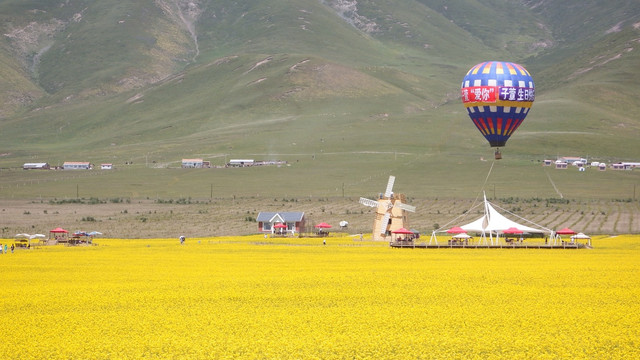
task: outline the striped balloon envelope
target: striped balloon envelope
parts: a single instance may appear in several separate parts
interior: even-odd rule
[[[476,65],[471,68],[463,79],[461,90],[462,101],[470,117],[478,129],[489,142],[491,147],[503,147],[509,138],[520,125],[527,115],[535,98],[534,83],[530,73],[522,66],[511,62],[493,61],[487,61]]]

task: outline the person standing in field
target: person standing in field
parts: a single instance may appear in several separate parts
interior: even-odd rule
[[[180,244],[184,244],[185,242],[185,236],[180,236]]]

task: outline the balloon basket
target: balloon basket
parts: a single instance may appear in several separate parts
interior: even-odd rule
[[[498,160],[502,159],[502,155],[499,149],[497,149],[494,154],[496,160]]]

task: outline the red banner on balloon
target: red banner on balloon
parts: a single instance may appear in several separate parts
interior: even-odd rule
[[[474,102],[482,102],[495,103],[497,98],[498,90],[498,86],[475,86],[469,87],[462,88],[461,92],[462,98],[463,103]]]
[[[461,88],[461,95],[463,103],[474,103],[478,102],[485,103],[495,103],[499,100],[504,101],[533,102],[535,98],[534,88],[530,88],[503,86],[474,86],[470,87]]]

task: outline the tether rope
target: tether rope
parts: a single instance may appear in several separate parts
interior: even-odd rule
[[[485,187],[492,172],[495,163],[495,159],[494,158],[491,165],[484,182],[478,194],[467,211],[462,214],[446,224],[435,231],[436,232],[438,232],[459,219],[469,213],[476,207],[476,204],[480,196],[480,195],[484,193]]]

